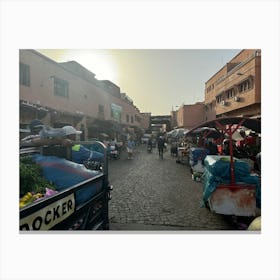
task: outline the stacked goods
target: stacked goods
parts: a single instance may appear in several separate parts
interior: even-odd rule
[[[204,184],[203,201],[204,205],[208,200],[211,195],[220,184],[230,184],[231,180],[230,163],[230,156],[222,156],[208,155],[204,161]],[[261,190],[260,181],[258,177],[251,174],[250,172],[250,168],[247,162],[234,158],[234,173],[236,184],[244,183],[256,186],[256,203],[257,207],[261,208]]]
[[[199,181],[204,171],[204,160],[205,158],[208,154],[209,153],[207,149],[203,148],[197,148],[194,147],[190,148],[190,153],[189,162],[193,175],[193,179],[197,181]]]

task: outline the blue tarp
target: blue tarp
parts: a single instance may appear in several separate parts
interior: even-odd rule
[[[78,144],[72,147],[72,161],[81,164],[87,160],[99,161],[104,158],[104,157],[103,153],[101,153],[95,150],[90,150],[86,147],[82,145]]]
[[[94,177],[101,172],[87,169],[84,165],[75,163],[65,159],[60,158],[53,156],[44,156],[39,154],[35,154],[32,158],[34,162],[42,167],[44,177],[55,185],[57,191],[61,191],[68,188],[73,186],[86,180]],[[102,180],[94,183],[90,183],[86,188],[76,191],[76,205],[82,204],[87,201],[96,194],[102,190]]]
[[[208,149],[203,148],[198,148],[194,147],[190,148],[189,158],[189,162],[192,167],[198,163],[198,160],[202,160],[201,161],[203,165],[205,157],[209,154],[209,153]]]
[[[203,202],[203,206],[215,190],[219,184],[229,184],[231,180],[230,163],[230,156],[208,156],[204,159],[204,170],[203,179],[204,183]],[[248,163],[242,160],[234,159],[234,170],[235,180],[236,184],[241,183],[252,184],[256,186],[256,206],[261,209],[261,188],[260,179],[256,176],[250,174],[250,169]]]
[[[86,144],[87,143],[83,144],[83,146],[92,151],[98,152],[103,154],[104,153],[104,149],[100,144],[96,143]],[[107,149],[107,153],[109,156],[110,152],[110,146],[108,146]]]

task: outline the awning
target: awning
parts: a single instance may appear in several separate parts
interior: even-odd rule
[[[206,138],[212,138],[216,139],[221,137],[222,135],[223,134],[216,129],[211,127],[207,127],[203,126],[204,127],[199,127],[186,133],[185,135],[188,136],[198,136]]]
[[[261,131],[261,121],[257,119],[248,118],[242,117],[221,117],[201,124],[196,127],[193,128],[189,131],[191,132],[196,129],[202,127],[206,126],[207,127],[217,127],[217,122],[218,122],[222,125],[231,125],[238,124],[242,121],[241,125],[258,133],[262,132]]]

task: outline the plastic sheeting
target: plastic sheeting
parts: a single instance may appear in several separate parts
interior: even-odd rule
[[[97,143],[93,143],[89,144],[83,143],[83,146],[88,149],[92,151],[98,152],[103,154],[104,153],[104,149],[101,145]],[[111,150],[110,151],[110,146],[108,146],[106,151],[107,155],[109,155]]]
[[[75,163],[64,159],[53,156],[45,156],[38,154],[32,156],[33,161],[41,166],[43,171],[43,175],[48,181],[53,182],[56,187],[56,191],[61,191],[66,189],[93,177],[97,176],[100,172],[92,170],[87,169],[84,165]],[[76,205],[79,205],[87,201],[91,198],[96,194],[102,190],[102,180],[94,183],[87,184],[89,185],[83,189],[76,191]]]
[[[231,179],[230,164],[230,156],[217,156],[207,155],[204,161],[204,170],[203,179],[204,183],[203,202],[203,206],[215,190],[219,184],[230,184]],[[252,184],[256,186],[256,206],[261,209],[261,186],[259,176],[251,175],[249,166],[247,162],[234,158],[234,171],[236,184],[243,182],[242,183]]]
[[[209,153],[209,151],[208,150],[204,148],[199,148],[194,147],[190,148],[189,158],[189,162],[190,166],[193,166],[197,164],[199,160],[204,164],[204,160],[205,158]]]

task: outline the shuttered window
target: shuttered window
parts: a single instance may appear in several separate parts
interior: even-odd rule
[[[60,79],[55,77],[54,80],[54,94],[59,96],[66,97],[68,98],[69,96],[68,89],[69,91],[69,86],[67,81]]]
[[[30,66],[22,63],[20,63],[20,83],[21,85],[30,86]]]

